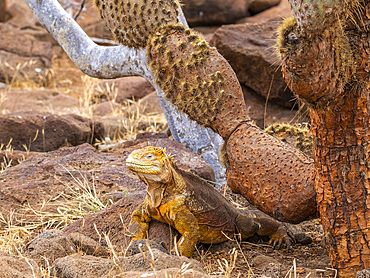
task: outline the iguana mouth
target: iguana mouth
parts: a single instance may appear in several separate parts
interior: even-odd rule
[[[156,172],[160,171],[160,168],[154,165],[150,165],[140,164],[132,162],[127,162],[126,160],[126,167],[130,169],[131,168],[135,170],[136,171],[145,173],[152,172]]]

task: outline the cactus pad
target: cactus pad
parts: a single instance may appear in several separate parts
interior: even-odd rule
[[[209,46],[202,35],[180,25],[168,25],[158,29],[151,38],[147,48],[147,58],[152,71],[155,75],[156,81],[164,92],[167,98],[182,111],[189,115],[191,119],[195,120],[203,126],[212,128],[222,136],[227,136],[241,121],[245,119],[245,108],[243,96],[241,93],[240,86],[234,73],[223,57],[219,54],[215,48]],[[222,126],[216,127],[218,118],[222,115],[224,116]]]
[[[105,21],[108,27],[112,33],[115,40],[119,43],[130,47],[141,48],[146,46],[150,34],[154,33],[157,28],[164,25],[172,23],[178,23],[178,13],[179,6],[177,1],[169,0],[95,0],[95,4],[101,16]]]

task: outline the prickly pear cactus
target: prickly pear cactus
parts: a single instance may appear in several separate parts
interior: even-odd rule
[[[156,33],[152,36],[147,46],[147,56],[149,64],[156,77],[156,82],[162,89],[168,99],[182,111],[188,114],[191,119],[195,120],[204,126],[214,128],[222,137],[227,138],[231,131],[241,122],[245,119],[246,115],[243,97],[238,83],[231,68],[215,48],[209,46],[202,35],[181,25],[167,25],[157,29]],[[227,117],[232,114],[234,117]],[[216,125],[218,121],[220,125]]]
[[[346,85],[350,82],[358,82],[362,77],[356,74],[358,62],[361,58],[355,48],[356,40],[347,29],[358,28],[358,24],[355,20],[358,13],[364,7],[359,6],[359,2],[355,0],[351,2],[337,0],[329,1],[290,0],[295,17],[285,19],[278,31],[277,48],[283,63],[282,69],[285,80],[289,86],[300,98],[313,106],[320,107],[326,107],[327,103],[337,100],[339,97],[344,95]],[[340,13],[329,4],[334,2],[343,3],[347,8],[344,12]],[[327,17],[326,14],[336,13]]]
[[[146,46],[149,36],[154,33],[158,27],[169,24],[179,23],[178,17],[179,13],[179,5],[177,1],[169,0],[102,0],[95,0],[95,4],[101,16],[105,21],[108,27],[111,31],[116,41],[121,44],[131,47],[138,48],[142,48]]]
[[[294,16],[297,21],[298,26],[303,28],[307,31],[321,30],[328,27],[328,23],[330,26],[333,21],[341,20],[342,21],[350,15],[348,11],[359,5],[360,0],[289,0]]]
[[[297,124],[293,125],[289,124],[275,124],[271,125],[264,129],[265,132],[273,136],[279,140],[285,142],[298,149],[305,153],[308,157],[312,157],[312,138],[309,133],[310,129],[308,122],[301,124]]]

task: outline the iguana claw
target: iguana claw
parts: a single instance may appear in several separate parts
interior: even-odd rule
[[[271,244],[272,242],[273,248],[274,249],[280,249],[284,243],[288,249],[291,249],[291,243],[295,241],[294,238],[294,237],[282,224],[277,230],[270,238],[269,244]]]

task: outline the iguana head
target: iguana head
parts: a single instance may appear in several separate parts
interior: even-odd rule
[[[159,182],[167,182],[171,179],[172,173],[171,169],[173,165],[172,156],[167,154],[166,155],[166,150],[158,147],[149,146],[142,149],[138,149],[132,152],[129,156],[126,161],[126,165],[128,169],[136,173],[139,177],[141,179],[148,182],[152,181]]]

